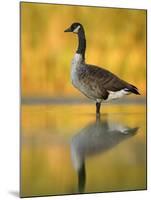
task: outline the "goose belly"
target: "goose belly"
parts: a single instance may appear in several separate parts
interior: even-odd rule
[[[82,92],[84,92],[86,90],[85,86],[82,82],[81,80],[80,82],[80,76],[79,78],[78,70],[73,68],[71,72],[71,78],[73,86],[80,90]]]
[[[89,98],[94,99],[92,95],[91,96],[91,91],[89,91],[89,89],[83,81],[81,79],[83,78],[79,75],[81,74],[80,71],[82,69],[78,68],[72,67],[71,74],[71,78],[73,86],[76,88],[86,96]]]

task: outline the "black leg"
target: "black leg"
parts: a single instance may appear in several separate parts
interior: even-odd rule
[[[83,163],[78,172],[78,189],[80,193],[83,193],[85,189],[86,177],[85,163]]]
[[[96,103],[96,114],[99,115],[100,113],[100,109],[101,103],[97,102]]]

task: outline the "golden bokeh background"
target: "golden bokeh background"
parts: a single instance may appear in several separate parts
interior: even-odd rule
[[[64,33],[64,30],[74,22],[79,22],[84,25],[86,33],[87,44],[86,59],[87,63],[98,65],[110,70],[122,78],[138,87],[142,95],[146,95],[146,10],[140,10],[107,8],[75,6],[32,3],[21,3],[21,71],[22,97],[55,97],[59,96],[68,97],[83,97],[72,85],[70,79],[70,64],[77,47],[77,39],[75,34]]]

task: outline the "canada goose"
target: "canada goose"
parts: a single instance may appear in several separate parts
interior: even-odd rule
[[[102,154],[111,149],[115,147],[123,141],[132,137],[135,136],[139,128],[140,127],[136,127],[130,128],[129,126],[125,125],[121,122],[115,122],[111,120],[109,120],[109,118],[102,120],[101,121],[99,117],[97,117],[95,122],[93,122],[87,125],[82,129],[75,135],[73,137],[71,140],[71,153],[72,163],[74,168],[78,175],[78,189],[80,193],[84,192],[86,180],[86,170],[85,161],[92,156],[92,157],[97,154],[101,155]]]
[[[82,24],[78,23],[73,23],[69,28],[64,31],[65,32],[72,32],[78,35],[78,47],[71,64],[71,74],[72,84],[86,96],[91,99],[95,100],[96,104],[96,113],[99,114],[100,112],[100,106],[102,101],[120,98],[126,95],[133,93],[139,95],[138,89],[136,87],[121,79],[109,71],[100,67],[94,65],[86,64],[85,61],[86,41],[84,28],[83,28]]]

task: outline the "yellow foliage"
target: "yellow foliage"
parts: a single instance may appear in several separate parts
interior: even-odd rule
[[[144,10],[120,9],[74,6],[33,3],[21,3],[21,55],[22,95],[25,96],[80,96],[81,94],[71,85],[70,78],[70,64],[77,45],[77,38],[72,34],[65,34],[64,31],[71,23],[77,21],[83,24],[86,30],[87,46],[86,58],[88,63],[96,64],[102,66],[125,79],[139,88],[141,94],[146,94],[146,11]]]

